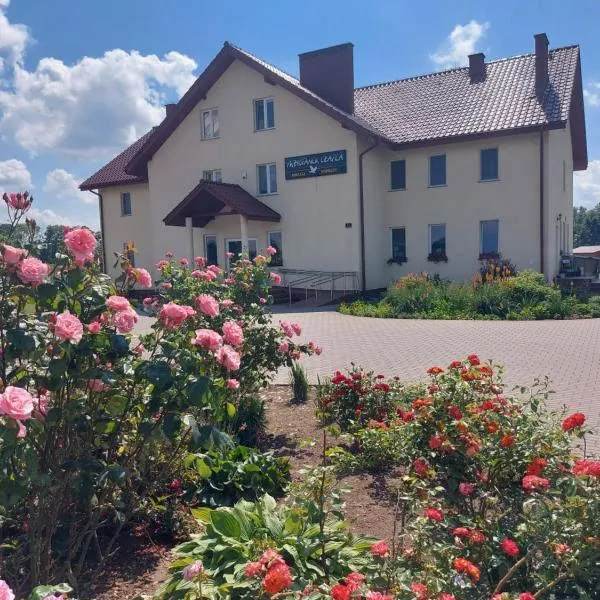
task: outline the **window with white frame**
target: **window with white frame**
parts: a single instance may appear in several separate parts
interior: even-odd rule
[[[217,235],[205,234],[204,237],[204,251],[207,264],[218,264],[217,243]]]
[[[446,256],[446,224],[429,224],[429,257],[432,259],[444,259]]]
[[[272,129],[275,127],[274,106],[274,98],[266,98],[262,99],[254,99],[254,120],[255,130],[258,131],[268,129]]]
[[[391,228],[390,232],[391,246],[391,262],[406,262],[407,259],[406,254],[406,232],[404,227],[399,227],[397,228]]]
[[[499,251],[499,220],[485,220],[480,222],[480,254],[483,256],[497,255]]]
[[[210,109],[202,111],[201,116],[202,121],[201,125],[202,129],[202,139],[206,140],[211,139],[219,138],[219,112],[217,108]]]
[[[272,231],[267,233],[267,240],[268,246],[272,247],[276,250],[275,254],[271,256],[271,266],[283,266],[282,239],[282,235],[281,231]]]
[[[429,187],[446,186],[446,154],[429,156]]]
[[[222,172],[219,168],[214,170],[204,170],[202,176],[202,180],[209,181],[217,183],[222,183]]]
[[[130,192],[121,192],[121,216],[130,216],[132,213],[131,196]]]
[[[499,176],[498,156],[498,148],[488,148],[480,150],[480,181],[491,181],[498,180]]]
[[[258,194],[263,195],[273,194],[277,193],[277,184],[276,163],[265,164],[257,165]]]

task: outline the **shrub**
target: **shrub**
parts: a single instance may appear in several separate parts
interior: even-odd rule
[[[328,468],[321,468],[307,473],[302,490],[298,492],[291,505],[278,507],[274,499],[267,495],[255,503],[240,501],[232,508],[198,509],[193,512],[204,527],[204,534],[177,547],[178,557],[169,568],[173,576],[155,593],[156,600],[198,600],[202,598],[223,599],[250,599],[282,593],[309,598],[331,598],[330,589],[356,570],[361,572],[356,588],[364,586],[363,581],[367,576],[370,583],[381,583],[381,578],[377,576],[377,560],[370,550],[376,540],[351,534],[344,523],[340,495],[332,486],[334,481]],[[186,569],[192,565],[202,565],[194,579],[186,578]]]
[[[175,487],[181,500],[190,505],[202,505],[212,507],[231,506],[240,500],[255,500],[267,493],[276,498],[283,496],[290,479],[289,462],[284,458],[276,458],[271,452],[265,453],[242,446],[237,446],[225,452],[215,451],[202,454],[196,453],[185,456],[184,463],[186,470],[181,481],[177,481]]]
[[[302,403],[306,402],[308,393],[309,383],[305,369],[298,363],[294,363],[290,369],[290,383],[292,390],[292,397],[294,402],[298,403]]]

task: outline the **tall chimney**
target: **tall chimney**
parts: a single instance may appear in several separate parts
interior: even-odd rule
[[[483,81],[485,78],[486,72],[485,59],[485,55],[482,53],[476,53],[468,56],[469,60],[469,75],[471,83],[475,83]]]
[[[171,103],[165,105],[166,111],[166,116],[169,117],[175,108],[177,104]]]
[[[304,53],[299,55],[300,81],[302,85],[333,105],[350,114],[354,113],[354,83],[353,60],[353,43],[345,43],[339,45]]]
[[[549,42],[545,33],[542,33],[534,35],[535,43],[535,89],[537,97],[541,101],[543,98],[548,80],[548,50]]]

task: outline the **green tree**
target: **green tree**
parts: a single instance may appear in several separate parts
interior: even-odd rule
[[[584,207],[574,207],[573,235],[574,239],[574,247],[589,245],[600,245],[600,203],[593,208],[587,209]]]
[[[40,257],[43,262],[54,263],[56,255],[60,250],[64,237],[64,229],[62,225],[48,225],[44,233],[44,237],[41,246],[40,253]]]
[[[27,244],[30,236],[30,229],[26,223],[19,223],[14,226],[14,231],[11,236],[10,234],[11,228],[11,223],[0,223],[0,242],[6,241],[10,235],[11,245],[15,245],[21,247]],[[36,237],[39,231],[39,229],[36,225]]]

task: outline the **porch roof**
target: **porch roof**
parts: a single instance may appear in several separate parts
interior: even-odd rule
[[[238,214],[243,216],[249,220],[279,222],[281,218],[280,214],[275,211],[249,193],[237,184],[219,183],[203,180],[163,219],[165,224],[171,226],[185,226],[186,217],[191,217],[193,227],[204,227],[215,217],[223,215]],[[231,212],[222,212],[224,208],[228,208]]]

